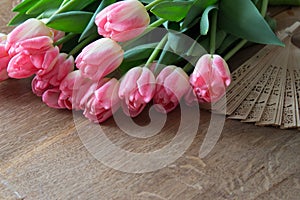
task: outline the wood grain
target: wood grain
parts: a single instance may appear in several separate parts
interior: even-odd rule
[[[150,173],[138,174],[126,173],[109,168],[93,157],[85,147],[80,139],[73,121],[73,115],[68,111],[51,109],[44,105],[39,98],[32,94],[30,86],[30,79],[22,80],[11,80],[0,83],[0,199],[126,199],[151,199],[158,200],[167,199],[171,200],[230,199],[299,199],[300,191],[300,133],[295,130],[282,130],[264,127],[257,127],[251,124],[245,124],[232,120],[227,120],[220,139],[210,154],[203,159],[198,158],[199,147],[203,140],[209,124],[210,114],[205,111],[201,112],[201,118],[197,135],[191,146],[178,160],[164,168]],[[169,142],[174,136],[174,131],[180,121],[180,112],[177,110],[168,116],[168,124],[159,135],[154,137],[149,141],[134,140],[122,133],[111,119],[101,126],[111,140],[119,144],[128,150],[141,152],[154,150]],[[0,25],[2,31],[10,31],[4,27],[11,15],[9,11],[13,1],[3,0],[0,5],[1,20]],[[237,63],[254,52],[246,49],[229,62]],[[143,116],[138,118],[137,122],[141,124],[145,123],[148,114],[143,112]],[[290,10],[284,16],[285,20],[295,16],[295,10]]]

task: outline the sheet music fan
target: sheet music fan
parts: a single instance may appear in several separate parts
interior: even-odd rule
[[[226,113],[230,119],[237,119],[243,122],[254,123],[260,126],[276,126],[283,129],[294,128],[300,128],[300,118],[299,114],[300,104],[300,49],[292,43],[293,36],[297,28],[300,27],[300,22],[296,22],[285,30],[278,33],[278,37],[285,43],[285,47],[281,47],[272,45],[267,45],[244,63],[232,73],[232,83],[228,89],[226,94],[227,102],[225,106],[223,101],[216,102],[213,107],[222,110],[226,105]]]

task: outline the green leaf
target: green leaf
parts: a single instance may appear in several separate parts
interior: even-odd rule
[[[25,0],[23,1],[14,7],[12,10],[14,12],[26,13],[27,11],[28,10],[34,6],[34,5],[38,3],[36,0]]]
[[[40,14],[48,10],[58,9],[63,1],[64,0],[54,0],[56,1],[50,0],[41,0],[39,1],[33,6],[29,9],[27,10],[26,14]]]
[[[71,1],[72,0],[63,0],[62,5],[61,3],[61,7],[65,6],[67,3]]]
[[[214,5],[212,6],[208,6],[204,11],[201,18],[200,25],[200,31],[201,35],[207,35],[209,28],[209,15],[210,11],[214,10],[212,9],[217,9],[218,7]]]
[[[227,51],[226,50],[230,49],[230,47],[232,47],[239,39],[239,38],[233,35],[227,35],[220,46],[216,49],[217,54],[223,54]]]
[[[124,57],[122,64],[119,67],[119,68],[122,73],[122,74],[127,72],[127,71],[133,67],[135,67],[146,63],[147,60],[150,56],[155,48],[158,44],[158,42],[154,42],[156,43],[152,43],[140,45],[132,48],[126,51],[125,50]]]
[[[153,2],[154,1],[156,0],[139,0],[142,2],[148,4]]]
[[[95,23],[95,19],[98,13],[106,7],[111,4],[115,3],[117,1],[115,0],[102,0],[96,11],[94,13],[92,17],[87,25],[83,31],[79,39],[79,42],[96,32],[97,32],[97,29]]]
[[[205,8],[209,7],[208,6],[216,4],[218,0],[195,0],[193,4],[188,12],[188,14],[184,20],[182,25],[182,29],[184,29],[188,27],[189,26],[194,23],[195,19],[201,15]]]
[[[216,33],[216,47],[214,48],[218,49],[223,43],[225,39],[227,34],[226,33],[226,32],[222,30],[218,30]],[[210,38],[207,37],[202,41],[200,43],[205,49],[209,51],[210,47]]]
[[[69,12],[61,13],[53,16],[46,24],[48,26],[57,30],[60,30],[65,32],[82,33],[85,28],[89,22],[93,15],[94,14],[90,12],[78,11],[71,11]]]
[[[63,3],[59,9],[58,9],[57,13],[60,13],[70,11],[77,11],[81,10],[92,3],[96,1],[96,0],[70,0],[66,2],[63,2]]]
[[[236,1],[228,0],[221,0],[219,7],[219,14],[218,23],[219,27],[227,32],[252,42],[266,44],[273,44],[283,46],[285,45],[278,39],[262,16],[261,15],[251,0],[234,0]]]
[[[130,60],[130,62],[142,59],[145,59],[149,57],[155,48],[158,44],[158,42],[154,42],[156,43],[152,43],[140,45],[135,47],[128,50],[124,53],[124,61],[125,59],[128,63]]]
[[[179,22],[180,21],[186,17],[189,10],[192,5],[192,2],[190,1],[178,1],[174,2],[163,2],[158,4],[151,9],[151,12],[157,16],[166,20]]]
[[[34,18],[38,15],[27,15],[23,13],[18,13],[17,15],[12,18],[8,24],[10,26],[16,26],[26,21],[26,20],[30,18]]]

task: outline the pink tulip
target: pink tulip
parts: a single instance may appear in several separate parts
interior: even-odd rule
[[[70,73],[64,78],[60,84],[59,88],[61,92],[61,93],[58,100],[58,104],[60,107],[64,107],[70,110],[73,109],[75,109],[75,107],[73,104],[73,93],[77,93],[75,92],[80,89],[80,86],[78,84],[74,84],[78,82],[79,82],[82,77],[82,76],[79,70],[77,70]],[[76,108],[77,110],[80,108]]]
[[[27,78],[31,76],[39,70],[32,64],[31,60],[30,55],[21,52],[11,58],[8,64],[7,70],[9,77],[19,79],[23,78]]]
[[[218,55],[212,55],[206,54],[201,57],[198,61],[194,70],[190,77],[190,82],[198,99],[199,102],[215,102],[219,100],[226,92],[226,88],[230,85],[231,80],[230,73],[228,66],[224,59]]]
[[[53,89],[49,89],[44,92],[42,96],[42,101],[47,105],[52,108],[60,109],[63,108],[58,105],[58,101],[61,91],[57,88],[51,88]]]
[[[144,108],[148,102],[150,102],[154,95],[155,87],[155,78],[152,72],[148,68],[142,67],[136,67],[129,70],[125,75],[121,81],[120,86],[119,92],[119,96],[122,101],[122,106],[124,113],[129,116],[134,117],[141,113]]]
[[[53,48],[53,41],[50,37],[46,36],[40,36],[42,37],[38,37],[25,40],[18,43],[18,46],[15,50],[15,52],[24,52],[27,54],[33,55],[37,54],[41,54],[46,51],[47,51],[51,48]],[[9,55],[13,55],[15,54],[11,54]]]
[[[61,92],[58,99],[58,104],[61,108],[65,108],[69,110],[72,110],[73,108],[72,101],[72,97],[64,94],[64,93]]]
[[[79,70],[75,70],[67,75],[62,81],[59,87],[63,94],[70,96],[72,96],[74,90],[77,90],[81,87],[77,84],[76,86],[75,83],[78,82],[82,77],[82,75],[80,71]]]
[[[72,101],[73,99],[72,106],[73,104],[73,109],[78,110],[84,110],[86,107],[86,105],[89,100],[93,94],[96,89],[97,89],[99,84],[101,84],[102,78],[101,81],[98,83],[86,78],[82,78],[84,79],[79,79],[75,84],[79,86],[79,89],[75,90],[73,90]]]
[[[53,67],[51,67],[51,71],[46,72],[48,73],[43,73],[39,74],[39,72],[32,81],[32,90],[37,96],[41,96],[47,89],[51,88],[58,87],[66,76],[73,71],[74,67],[74,60],[72,56],[71,55],[68,59],[67,57],[68,55],[64,53],[60,53],[55,60],[57,62],[55,62]],[[50,64],[52,65],[51,61]]]
[[[30,56],[32,64],[34,65],[37,70],[37,75],[41,76],[48,73],[52,70],[58,59],[59,55],[59,48],[57,47],[53,47],[42,53]]]
[[[54,87],[56,88],[51,88],[46,90],[42,95],[42,101],[48,106],[52,108],[60,109],[64,109],[66,108],[70,110],[72,109],[72,101],[70,101],[70,99],[62,94],[62,92],[58,89],[60,88]]]
[[[102,84],[105,79],[101,79],[98,83],[82,76],[81,72],[78,70],[72,72],[67,75],[61,83],[60,86],[61,93],[62,93],[60,97],[61,105],[64,104],[72,104],[72,109],[79,110],[84,110],[88,101],[100,84]]]
[[[57,41],[65,36],[65,33],[61,31],[50,28],[51,32],[52,30],[53,36],[53,42],[57,42]]]
[[[13,31],[8,34],[7,40],[6,49],[11,56],[15,55],[19,53],[24,50],[24,44],[28,48],[34,47],[34,49],[38,49],[43,50],[47,49],[47,47],[51,46],[52,42],[54,36],[52,31],[42,22],[34,18],[30,19],[29,19],[20,25],[16,27]]]
[[[83,78],[81,72],[78,70],[77,70],[70,73],[64,78],[60,84],[59,88],[61,92],[58,102],[58,103],[62,108],[63,106],[71,110],[72,109],[80,110],[78,105],[75,106],[75,99],[73,94],[77,94],[80,89],[83,93],[83,89],[79,83],[81,83]]]
[[[50,89],[51,86],[50,85],[48,81],[46,80],[41,79],[39,76],[35,76],[32,81],[31,84],[32,89],[33,93],[37,95],[38,96],[42,96],[45,91],[49,89]]]
[[[96,123],[100,123],[106,120],[113,115],[114,112],[118,109],[120,100],[118,96],[119,84],[118,80],[114,78],[110,79],[106,79],[93,94],[87,103],[84,111],[84,115],[91,121]]]
[[[42,75],[48,73],[52,70],[54,66],[57,61],[59,53],[59,51],[58,47],[52,47],[47,51],[39,54],[31,55],[23,51],[13,56],[10,61],[8,65],[7,72],[8,70],[8,75],[13,78],[26,78],[31,76],[36,73],[41,76]]]
[[[123,51],[120,45],[110,39],[106,38],[103,38],[96,41],[85,47],[76,59],[76,65],[83,75],[95,81],[99,80],[103,77],[109,74],[119,67],[119,66],[123,60]]]
[[[41,77],[39,78],[45,80],[46,80],[53,86],[59,86],[62,81],[68,74],[74,70],[74,59],[72,56],[68,57],[68,55],[64,53],[60,53],[54,60],[56,61],[53,66],[42,66],[43,69],[46,69],[47,73],[46,73],[42,71],[41,70],[37,72],[37,76]],[[47,57],[46,57],[43,64],[47,63],[48,62]],[[50,62],[49,65],[50,65],[54,64]]]
[[[189,78],[187,74],[181,68],[174,66],[167,66],[160,72],[156,79],[156,87],[155,94],[153,100],[154,100],[154,104],[158,104],[160,106],[156,106],[156,109],[161,112],[165,112],[167,113],[175,109],[177,105],[178,105],[180,100],[187,92],[190,87],[189,82]]]
[[[10,57],[5,49],[6,39],[6,35],[0,34],[0,81],[2,81],[8,79],[7,67],[10,60]]]
[[[198,104],[198,102],[199,102],[197,97],[192,87],[191,86],[185,95],[184,98],[186,105],[191,106],[196,105],[194,104]]]
[[[136,0],[124,0],[126,1],[121,1],[108,6],[99,13],[96,17],[95,22],[98,28],[98,33],[103,36],[114,40],[120,42],[124,42],[134,38],[139,35],[145,30],[149,23],[150,19],[146,9],[143,4]]]

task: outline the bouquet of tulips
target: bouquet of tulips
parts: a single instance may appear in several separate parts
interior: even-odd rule
[[[17,14],[11,21],[9,25],[16,26],[8,35],[0,34],[0,81],[10,78],[20,79],[32,77],[32,92],[41,97],[42,101],[52,108],[75,110],[82,110],[84,115],[92,121],[97,123],[102,122],[112,116],[115,111],[121,107],[125,114],[131,117],[135,117],[139,115],[148,103],[152,101],[159,112],[167,113],[175,109],[181,100],[185,101],[187,105],[218,101],[224,94],[231,81],[230,72],[226,61],[248,41],[256,43],[282,45],[281,41],[275,35],[265,18],[268,0],[125,0],[121,1],[111,0],[24,0],[12,10]],[[162,36],[154,37],[152,33],[158,28],[164,30]],[[191,42],[183,38],[189,38]]]

